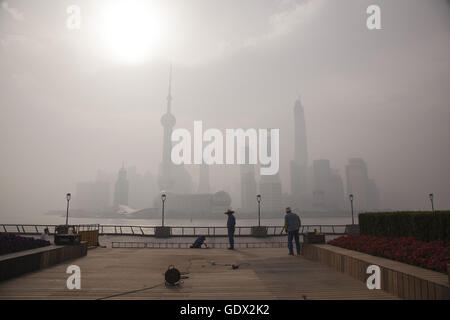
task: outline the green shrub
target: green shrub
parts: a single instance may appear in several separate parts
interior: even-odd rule
[[[359,214],[359,222],[361,234],[390,237],[407,237],[411,236],[418,240],[425,241],[442,240],[447,243],[450,243],[450,211],[436,211],[434,215],[432,212],[420,212],[371,212]]]

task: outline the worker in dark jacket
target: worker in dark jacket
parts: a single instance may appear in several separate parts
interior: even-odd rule
[[[205,236],[200,236],[200,238],[199,236],[191,246],[190,248],[201,248],[202,246],[203,245],[204,245],[206,249],[207,245],[205,242],[206,238]]]
[[[290,207],[286,207],[285,223],[284,228],[285,230],[288,234],[288,243],[289,255],[294,255],[293,252],[293,242],[292,244],[293,239],[295,239],[297,255],[300,255],[299,231],[300,225],[301,227],[301,222],[299,216],[296,214],[292,212]]]
[[[236,221],[234,215],[233,216],[234,211],[230,209],[229,209],[224,213],[228,215],[227,225],[229,241],[230,247],[227,249],[231,250],[234,250],[234,239],[235,227]]]

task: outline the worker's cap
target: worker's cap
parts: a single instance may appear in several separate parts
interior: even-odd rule
[[[227,214],[232,214],[235,212],[233,210],[229,209],[224,213]]]

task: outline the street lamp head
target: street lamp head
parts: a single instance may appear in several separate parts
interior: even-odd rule
[[[66,196],[67,201],[70,201],[71,199],[71,193],[67,193]]]
[[[434,193],[430,193],[429,195],[429,199],[432,200],[433,200],[434,195],[432,194]]]
[[[350,194],[349,197],[350,201],[353,201],[354,196],[352,195],[354,194]]]
[[[261,195],[259,194],[255,197],[257,198],[257,202],[260,202],[261,200]]]

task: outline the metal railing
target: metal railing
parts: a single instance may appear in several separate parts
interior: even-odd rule
[[[88,224],[76,225],[78,231],[99,230],[99,235],[128,236],[147,236],[151,237],[155,235],[155,226],[125,225],[110,225]],[[171,226],[171,237],[196,237],[202,235],[213,237],[220,237],[227,236],[227,228],[215,226]],[[49,229],[50,234],[54,234],[56,225],[36,224],[0,224],[0,232],[4,232],[28,235],[35,235],[43,233],[45,228]],[[327,235],[341,235],[345,234],[345,225],[302,225],[300,231],[301,234],[316,231],[319,233]],[[235,236],[248,237],[252,237],[252,226],[236,226],[235,231]],[[283,226],[267,226],[267,236],[277,236],[284,235],[283,230]]]
[[[190,248],[192,244],[191,242],[121,242],[113,241],[111,244],[113,248],[118,248],[141,249],[147,248],[152,249],[183,249]],[[250,242],[234,243],[235,248],[287,248],[287,242],[267,242]],[[217,248],[221,249],[229,247],[229,243],[225,242],[216,243],[214,242],[207,243],[207,248]]]
[[[43,224],[0,224],[0,232],[13,233],[17,234],[30,235],[35,235],[42,234],[46,228],[48,229],[50,234],[55,234],[55,229],[57,225]],[[85,231],[100,230],[100,224],[80,224],[78,225],[74,225],[77,231]]]

